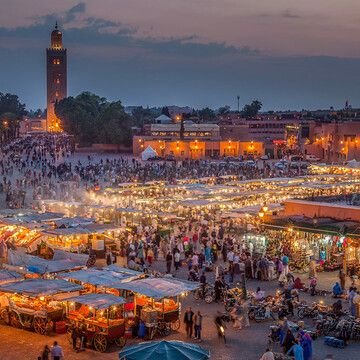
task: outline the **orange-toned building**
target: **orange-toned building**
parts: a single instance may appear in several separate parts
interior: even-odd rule
[[[143,135],[137,135],[133,137],[133,154],[138,157],[149,145],[157,152],[158,156],[165,157],[170,155],[174,156],[178,159],[197,159],[230,156],[237,157],[241,156],[246,157],[258,157],[264,155],[264,147],[262,142],[256,142],[250,141],[246,142],[236,141],[229,139],[221,139],[219,126],[215,124],[197,124],[185,121],[183,131],[180,123],[164,124],[152,124],[147,129]]]
[[[308,142],[304,147],[304,152],[307,154],[311,154],[327,162],[342,162],[354,159],[360,160],[360,121],[352,121],[336,121],[325,123],[320,123],[315,124],[311,132],[313,136],[309,138]]]

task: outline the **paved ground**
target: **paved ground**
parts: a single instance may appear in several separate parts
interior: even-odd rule
[[[257,323],[251,323],[251,327],[240,331],[234,331],[230,322],[226,331],[228,341],[226,345],[218,340],[213,322],[213,317],[217,310],[223,311],[223,306],[219,304],[206,304],[201,301],[196,301],[191,295],[183,302],[183,308],[191,305],[194,311],[200,309],[204,315],[203,338],[201,345],[210,350],[213,359],[226,360],[230,359],[245,360],[256,360],[260,358],[266,346],[269,329],[271,322]],[[12,360],[16,359],[35,360],[44,345],[50,344],[56,339],[63,347],[66,360],[88,360],[92,359],[103,360],[118,358],[118,351],[117,347],[111,348],[106,354],[101,354],[89,349],[85,352],[76,354],[71,348],[65,335],[61,335],[46,337],[28,331],[16,329],[0,324],[0,360]],[[359,359],[360,343],[352,343],[344,350],[331,348],[325,345],[322,339],[317,339],[314,343],[314,360],[323,360],[326,354],[333,354],[335,360]],[[320,289],[330,289],[336,278],[337,273],[321,273],[319,277]],[[267,282],[249,281],[248,288],[253,289],[260,285],[268,294],[275,292],[277,281]],[[166,339],[187,340],[182,326],[178,332],[173,334]],[[310,302],[316,300],[303,293],[302,297]],[[185,268],[176,275],[182,278],[186,276]],[[322,299],[331,304],[332,299],[328,297]],[[163,270],[164,264],[158,263],[157,267]],[[128,343],[133,343],[138,340],[132,340]]]

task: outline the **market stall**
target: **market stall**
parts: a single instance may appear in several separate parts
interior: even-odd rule
[[[196,290],[199,286],[198,284],[191,282],[162,278],[147,278],[124,283],[118,286],[123,290],[133,294],[132,299],[135,315],[139,316],[148,329],[149,338],[152,338],[153,329],[160,323],[165,323],[174,330],[180,329],[180,315],[181,309],[180,296],[185,297],[190,292]],[[131,298],[127,293],[127,299],[128,305]]]
[[[69,298],[67,302],[67,321],[68,337],[72,342],[72,334],[74,331],[83,338],[84,345],[90,346],[100,352],[105,352],[109,344],[114,343],[122,348],[126,344],[125,329],[125,321],[123,307],[126,299],[109,294],[96,294],[92,293]]]
[[[64,306],[63,299],[73,295],[77,295],[82,288],[81,286],[61,280],[27,279],[29,280],[18,281],[5,284],[0,284],[0,318],[8,325],[18,328],[30,329],[42,335],[47,334],[54,330],[55,323],[63,319],[64,311]]]

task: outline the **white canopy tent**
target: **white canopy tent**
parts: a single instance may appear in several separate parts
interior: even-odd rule
[[[142,152],[141,157],[143,161],[145,161],[153,157],[157,156],[157,152],[150,146],[149,146]]]

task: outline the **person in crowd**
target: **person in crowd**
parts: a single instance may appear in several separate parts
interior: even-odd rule
[[[287,275],[289,271],[289,259],[287,255],[283,255],[282,260],[281,258],[282,264],[282,266],[284,274]]]
[[[259,360],[275,360],[274,354],[268,347],[265,351],[265,352]]]
[[[338,297],[342,296],[343,292],[343,290],[340,285],[339,282],[336,282],[335,285],[334,285],[332,290],[333,294],[334,297]]]
[[[305,286],[304,284],[299,277],[297,277],[294,282],[293,288],[299,290],[303,290]]]
[[[339,277],[340,285],[343,291],[345,290],[346,282],[346,277],[345,273],[343,269],[340,269],[339,272]]]
[[[207,282],[206,275],[205,271],[203,271],[200,277],[200,281],[201,287],[202,298],[205,298],[205,294],[206,286]]]
[[[312,340],[311,336],[307,333],[303,331],[300,331],[299,336],[299,342],[300,344],[303,349],[303,359],[306,360],[312,360],[313,351],[312,346]]]
[[[54,341],[53,345],[50,350],[51,355],[52,359],[53,360],[62,360],[64,359],[64,355],[62,347],[59,345],[57,341]]]
[[[168,275],[171,271],[171,269],[173,257],[170,251],[169,250],[166,256],[166,272]]]
[[[285,353],[288,355],[293,354],[294,358],[294,360],[304,360],[304,351],[302,347],[297,339],[294,340],[294,345],[292,345],[290,349]]]
[[[316,294],[316,290],[317,282],[316,278],[312,278],[311,280],[310,278],[310,286],[309,284],[310,290],[310,294],[311,296],[315,296]]]
[[[48,345],[45,345],[45,346],[39,358],[39,360],[50,360],[51,351]]]
[[[201,341],[201,337],[202,323],[202,319],[203,317],[200,311],[200,310],[195,314],[194,319],[194,323],[195,339]]]
[[[190,308],[189,306],[184,315],[184,321],[186,332],[188,338],[191,338],[193,333],[194,311],[193,313],[191,306]]]
[[[217,302],[221,300],[221,295],[223,290],[225,286],[221,278],[219,277],[217,277],[214,284],[215,300],[215,302]]]
[[[264,299],[265,297],[265,292],[259,287],[257,287],[257,289],[254,295],[254,297],[256,301],[260,301]]]

